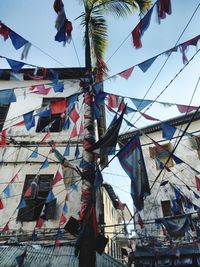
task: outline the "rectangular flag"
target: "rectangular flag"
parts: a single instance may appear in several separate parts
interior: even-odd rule
[[[121,149],[117,155],[120,163],[123,168],[131,180],[131,195],[135,206],[138,211],[142,210],[144,206],[144,198],[148,195],[150,195],[150,191],[147,173],[145,164],[142,151],[139,137],[139,133],[136,134],[136,135],[132,137],[130,141]]]
[[[92,152],[97,154],[106,155],[111,155],[115,154],[115,148],[117,143],[119,132],[122,123],[124,112],[125,114],[126,106],[123,111],[119,117],[115,121],[107,130],[103,137],[100,139],[89,148],[88,147],[87,151]]]

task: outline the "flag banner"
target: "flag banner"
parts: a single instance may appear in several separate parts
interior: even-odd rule
[[[33,116],[33,112],[35,111],[31,111],[31,112],[24,114],[23,116],[26,128],[28,131],[33,127],[35,126],[35,117]]]
[[[145,107],[154,102],[152,100],[138,99],[134,98],[130,98],[133,103],[137,109],[138,111],[142,111]]]
[[[2,199],[0,199],[0,210],[4,208],[4,207]]]
[[[195,177],[196,187],[199,192],[200,190],[200,177],[199,179],[196,175]]]
[[[171,140],[173,137],[175,133],[176,129],[176,128],[172,126],[167,123],[163,123],[165,122],[161,123],[162,135],[162,137],[168,140]]]
[[[70,154],[70,144],[68,143],[66,147],[64,152],[64,156],[69,156]]]
[[[52,85],[55,93],[58,92],[63,92],[64,90],[64,83],[62,82],[56,82],[58,83],[53,83]]]
[[[9,89],[7,90],[0,90],[0,105],[9,104],[12,102],[16,102],[16,96],[14,90],[15,89]]]
[[[43,220],[40,216],[39,219],[37,221],[35,228],[37,228],[41,229],[43,225]]]
[[[44,162],[42,164],[40,168],[40,169],[47,168],[49,165],[48,158],[46,158]]]
[[[145,164],[142,151],[139,137],[139,133],[136,134],[136,135],[132,137],[130,141],[123,147],[117,155],[118,158],[121,165],[131,180],[131,195],[135,206],[137,210],[141,211],[143,209],[144,205],[144,198],[149,195],[150,195],[150,191],[147,173]]]
[[[51,88],[52,87],[46,88],[45,87],[43,84],[41,85],[36,86],[37,90],[32,92],[34,93],[44,95],[46,95],[50,92]]]
[[[16,50],[18,50],[19,49],[27,43],[29,42],[22,37],[13,31],[11,29],[9,32],[9,36],[13,45]]]
[[[30,156],[32,158],[37,158],[38,156],[38,146],[37,146]]]
[[[98,165],[97,164],[95,174],[94,187],[96,188],[101,186],[103,182],[103,177]]]
[[[66,213],[68,212],[68,207],[65,201],[63,208],[63,212]]]
[[[154,57],[152,58],[147,60],[139,64],[138,67],[144,72],[146,72],[150,67],[156,59],[158,57]]]
[[[145,119],[155,121],[159,121],[159,120],[151,116],[141,112],[140,113]]]
[[[52,191],[53,190],[49,191],[49,193],[46,200],[46,203],[49,203],[55,199],[55,197]]]
[[[112,155],[115,153],[115,149],[117,142],[118,137],[122,122],[125,110],[124,108],[124,110],[119,117],[106,132],[103,137],[99,140],[93,145],[89,148],[88,147],[87,151],[92,152],[97,154],[106,155]]]
[[[14,72],[18,72],[20,69],[21,71],[21,69],[25,64],[25,63],[14,60],[7,58],[6,59],[7,61],[10,66]]]
[[[159,220],[165,227],[170,236],[179,235],[184,235],[186,231],[188,231],[190,227],[190,220],[189,216],[185,215],[182,216],[174,218],[165,218],[159,219]]]
[[[183,113],[195,111],[199,108],[196,106],[190,106],[177,104],[176,105],[180,113]]]
[[[127,80],[131,75],[133,71],[134,67],[134,66],[130,68],[123,71],[117,74],[119,75]]]
[[[80,116],[77,111],[75,107],[74,106],[73,111],[72,109],[69,115],[70,119],[75,123],[77,122],[80,117]]]
[[[25,208],[26,207],[26,203],[24,199],[25,198],[22,198],[18,206],[17,205],[17,209]]]
[[[52,182],[51,187],[52,187],[56,184],[61,180],[62,180],[62,176],[59,171],[57,171],[55,176]]]

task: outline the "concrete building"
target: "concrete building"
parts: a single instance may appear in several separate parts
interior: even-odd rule
[[[2,132],[1,136],[0,159],[1,163],[0,174],[1,181],[0,186],[1,197],[0,222],[1,233],[0,238],[0,243],[10,245],[5,250],[0,260],[11,265],[16,263],[14,257],[20,252],[14,246],[28,241],[29,249],[32,260],[27,257],[26,266],[35,266],[36,262],[43,262],[45,266],[51,259],[53,266],[68,259],[70,261],[61,266],[77,266],[78,261],[71,251],[77,238],[63,228],[68,223],[70,218],[78,219],[81,205],[81,182],[80,175],[72,169],[71,164],[76,170],[81,168],[81,164],[83,137],[83,97],[80,93],[79,79],[84,75],[84,69],[61,69],[47,70],[44,77],[44,70],[39,70],[35,74],[33,69],[23,69],[20,73],[14,74],[9,70],[4,70],[0,82],[0,90],[8,90],[16,95],[16,101],[4,105],[0,99],[0,127]],[[123,221],[119,213],[117,198],[113,190],[108,184],[101,188],[101,200],[98,221],[101,220],[102,230],[107,225],[113,225],[110,230],[112,234],[108,234],[109,240],[106,252],[110,255],[97,256],[98,266],[123,266],[119,242],[111,239],[116,233]],[[68,160],[70,167],[63,168],[52,150],[52,144],[56,144],[56,149]],[[58,228],[61,228],[60,242],[65,246],[56,252],[56,258],[50,257],[54,250]],[[27,130],[27,121],[24,125],[25,116],[28,112],[33,114],[30,120],[34,119],[34,126]],[[38,249],[38,257],[34,257],[34,247],[36,243],[41,245]],[[69,110],[75,107],[75,115],[70,117]],[[124,218],[131,215],[124,206]],[[43,244],[50,246],[48,251],[43,251]],[[13,257],[8,257],[7,250],[13,251]],[[48,256],[44,263],[42,256],[44,252]],[[63,103],[67,100],[67,105],[63,107]],[[120,260],[115,262],[113,257]],[[59,90],[59,86],[63,87],[63,90]],[[33,242],[37,236],[37,243]],[[67,256],[61,254],[66,252]],[[77,154],[77,146],[79,151]]]
[[[137,245],[135,253],[135,266],[198,266],[200,257],[198,246],[199,226],[198,215],[200,204],[200,194],[198,190],[196,182],[200,174],[199,155],[200,113],[195,114],[191,113],[174,118],[161,123],[157,123],[147,127],[139,129],[141,144],[151,190],[151,195],[144,200],[144,208],[140,213],[135,215],[135,226],[137,237]],[[120,136],[120,143],[126,144],[127,142],[137,131],[134,131]],[[164,131],[166,124],[170,133],[174,132],[169,139],[163,137]],[[174,228],[173,230],[168,226],[173,223]],[[173,151],[173,154],[169,153]]]

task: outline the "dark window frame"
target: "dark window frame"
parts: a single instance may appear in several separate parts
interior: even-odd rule
[[[36,132],[58,132],[62,131],[65,121],[66,117],[66,113],[65,116],[61,116],[62,113],[57,113],[59,114],[52,114],[48,117],[39,117],[36,129]],[[55,102],[60,100],[64,100],[66,98],[43,98],[42,108],[43,107],[45,107],[49,105],[53,102]]]
[[[22,192],[22,198],[23,196],[26,203],[26,207],[24,208],[19,209],[17,219],[17,221],[26,222],[33,221],[37,221],[41,216],[44,220],[53,219],[54,219],[55,212],[56,206],[56,199],[49,203],[46,203],[46,199],[51,189],[51,185],[54,175],[48,174],[44,174],[42,175],[38,175],[38,181],[36,187],[37,190],[29,197],[24,197],[24,195],[26,191],[31,185],[31,184],[35,178],[35,175],[26,175],[24,186]],[[44,186],[44,181],[46,185],[43,190],[39,190],[41,189],[42,182]],[[41,214],[43,210],[44,212],[45,213]],[[48,188],[47,186],[48,183]]]

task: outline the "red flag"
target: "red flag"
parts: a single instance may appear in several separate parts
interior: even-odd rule
[[[55,184],[61,180],[62,180],[62,177],[59,171],[58,170],[54,178],[51,186],[53,187]]]
[[[139,113],[146,119],[155,121],[159,121],[159,120],[155,118],[144,113],[140,113],[142,112]]]
[[[16,175],[12,178],[11,183],[13,183],[17,180],[15,179],[18,179],[18,174],[19,173],[15,174]]]
[[[5,146],[6,144],[6,129],[4,129],[1,134],[1,139],[0,146]]]
[[[47,132],[46,134],[40,142],[40,144],[44,142],[44,141],[50,137],[50,132]]]
[[[56,114],[65,113],[66,111],[67,106],[66,103],[66,99],[63,100],[55,101],[50,104],[51,112],[52,114]]]
[[[56,247],[60,246],[60,242],[61,243],[59,239],[56,239],[55,241],[55,245]]]
[[[142,230],[144,227],[144,223],[139,213],[138,214],[138,223],[140,226]]]
[[[79,136],[80,135],[84,133],[84,126],[82,122],[81,123],[79,132]]]
[[[2,24],[0,24],[0,36],[1,34],[4,38],[4,42],[5,41],[8,39],[10,30],[6,25]]]
[[[80,117],[77,111],[76,112],[76,108],[73,108],[73,109],[69,115],[69,116],[74,123],[76,123]]]
[[[6,232],[9,231],[9,224],[8,226],[9,222],[8,221],[2,230],[2,232]]]
[[[125,106],[124,99],[122,99],[119,106],[118,111],[118,112],[122,112],[124,110]],[[126,115],[126,110],[125,113]]]
[[[63,213],[62,214],[60,220],[60,225],[61,225],[65,224],[67,220]]]
[[[32,193],[32,188],[33,187],[29,186],[24,195],[24,197],[30,197]]]
[[[4,207],[2,200],[0,198],[0,209],[3,209]]]
[[[127,79],[131,76],[132,72],[133,72],[134,66],[130,68],[125,70],[125,71],[119,73],[117,74],[124,78]]]
[[[78,135],[77,132],[76,125],[74,125],[74,126],[71,133],[70,138],[70,139],[76,137]]]
[[[141,36],[140,23],[138,24],[137,25],[132,32],[132,38],[134,47],[137,49],[142,47],[141,39],[140,38]]]
[[[37,91],[34,91],[33,93],[45,95],[47,95],[51,89],[51,87],[49,88],[45,88],[45,86],[43,85],[38,85],[37,87],[36,85]]]
[[[23,121],[19,122],[13,125],[14,126],[22,126],[26,124],[24,123],[26,122]]]
[[[199,192],[200,190],[200,180],[196,175],[195,177],[196,187]]]
[[[119,97],[115,95],[111,94],[109,94],[108,97],[108,106],[112,108],[117,108],[119,105]]]
[[[40,229],[42,226],[43,224],[43,220],[40,216],[37,222],[35,227]]]
[[[194,106],[180,105],[178,104],[176,105],[180,113],[184,113],[193,111],[198,109],[198,107]]]

